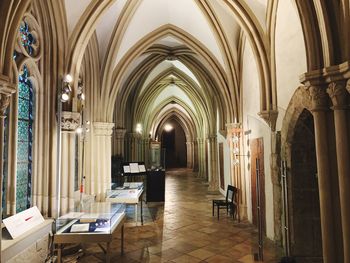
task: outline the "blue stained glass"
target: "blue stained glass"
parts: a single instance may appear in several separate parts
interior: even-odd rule
[[[29,88],[27,83],[21,82],[19,82],[19,97],[22,98],[29,99],[30,97],[30,88]]]
[[[29,101],[25,100],[21,98],[19,98],[18,103],[18,117],[22,119],[28,120],[30,116],[30,112],[29,114],[30,109],[30,105]]]
[[[28,141],[29,131],[28,122],[26,121],[18,121],[18,141],[24,142],[22,141]]]
[[[35,42],[36,41],[34,37],[30,31],[29,28],[28,24],[25,22],[23,22],[21,26],[19,32],[20,30],[21,43],[22,45],[30,55],[32,55],[34,50],[33,45]]]
[[[17,153],[17,172],[16,195],[16,211],[19,212],[29,208],[31,203],[31,189],[32,167],[32,147],[33,135],[32,131],[33,119],[33,107],[34,109],[33,101],[34,97],[32,85],[29,76],[29,72],[25,64],[19,77],[18,117],[18,122]]]

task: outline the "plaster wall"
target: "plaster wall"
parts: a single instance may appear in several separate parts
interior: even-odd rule
[[[220,192],[224,195],[226,195],[227,186],[228,184],[232,184],[230,173],[230,152],[229,145],[227,139],[218,132],[217,135],[217,140],[218,144],[221,143],[223,143],[223,149],[224,173],[224,180],[225,190],[222,190],[220,186],[219,188]],[[218,164],[218,172],[220,173],[220,165],[219,150],[219,146],[218,149],[218,158],[217,156]],[[219,175],[219,186],[220,184],[220,174]]]
[[[302,29],[295,4],[290,0],[285,0],[283,1],[279,1],[277,12],[276,29],[275,46],[276,64],[276,75],[277,95],[279,115],[278,121],[276,126],[276,130],[280,130],[282,126],[282,121],[289,103],[296,89],[301,85],[299,81],[299,76],[307,71],[305,46]]]
[[[243,138],[243,153],[246,155],[251,152],[250,145],[251,140],[263,137],[264,153],[265,190],[265,196],[266,234],[270,239],[274,239],[274,223],[273,196],[270,163],[271,146],[270,129],[266,123],[257,115],[260,110],[260,104],[255,102],[260,101],[260,87],[255,59],[251,48],[249,42],[246,42],[243,55],[242,80],[241,84],[243,93],[242,95],[243,107],[243,120],[242,125],[244,133]],[[242,164],[243,176],[245,176],[246,186],[247,200],[251,200],[251,163],[255,161],[250,159],[250,157],[244,156],[244,161]],[[252,205],[251,201],[248,201],[247,208],[248,220],[252,222]]]

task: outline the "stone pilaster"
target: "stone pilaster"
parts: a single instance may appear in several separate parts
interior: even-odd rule
[[[89,186],[90,192],[87,194],[92,194],[96,195],[97,200],[104,200],[105,191],[110,188],[111,180],[111,140],[113,129],[114,123],[93,122],[93,143],[94,147],[92,155],[93,169],[90,175],[90,178],[85,179],[89,182]]]
[[[339,81],[337,82],[333,82],[329,84],[327,91],[332,101],[334,114],[335,130],[336,142],[337,162],[339,182],[339,188],[341,212],[342,227],[344,258],[345,263],[350,263],[350,205],[350,192],[348,188],[350,184],[350,143],[348,135],[349,131],[348,114],[349,116],[349,94],[347,90],[345,81]]]
[[[208,137],[209,160],[206,160],[210,162],[209,169],[209,191],[218,191],[219,189],[219,182],[218,163],[218,152],[217,137],[216,135],[212,135]]]
[[[337,257],[336,248],[335,226],[333,210],[333,195],[330,159],[331,159],[328,141],[327,111],[329,111],[329,99],[324,86],[311,86],[308,88],[312,104],[312,110],[314,118],[315,133],[316,151],[318,177],[319,193],[320,203],[321,225],[322,236],[323,258],[325,263],[335,262]]]

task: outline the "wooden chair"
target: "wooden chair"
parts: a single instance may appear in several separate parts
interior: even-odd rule
[[[212,213],[214,217],[214,211],[215,205],[217,208],[217,215],[219,221],[219,213],[220,209],[225,208],[226,208],[227,213],[228,215],[229,211],[232,216],[233,220],[237,210],[236,195],[237,195],[238,189],[235,187],[231,185],[228,185],[226,196],[225,200],[221,199],[212,200]]]

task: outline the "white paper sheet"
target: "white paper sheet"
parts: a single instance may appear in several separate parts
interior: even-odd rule
[[[72,225],[70,232],[72,233],[79,232],[88,232],[89,230],[89,224],[87,223],[85,224],[76,224]]]
[[[139,173],[139,167],[138,163],[130,163],[130,172],[133,173]]]
[[[139,165],[139,172],[146,172],[146,170],[145,165],[141,164],[143,165]]]
[[[123,166],[123,169],[124,173],[130,173],[130,166]]]
[[[39,210],[35,205],[34,207],[30,208],[3,220],[3,222],[6,227],[12,238],[15,238],[23,234],[38,225],[44,222],[45,221],[41,214]]]

